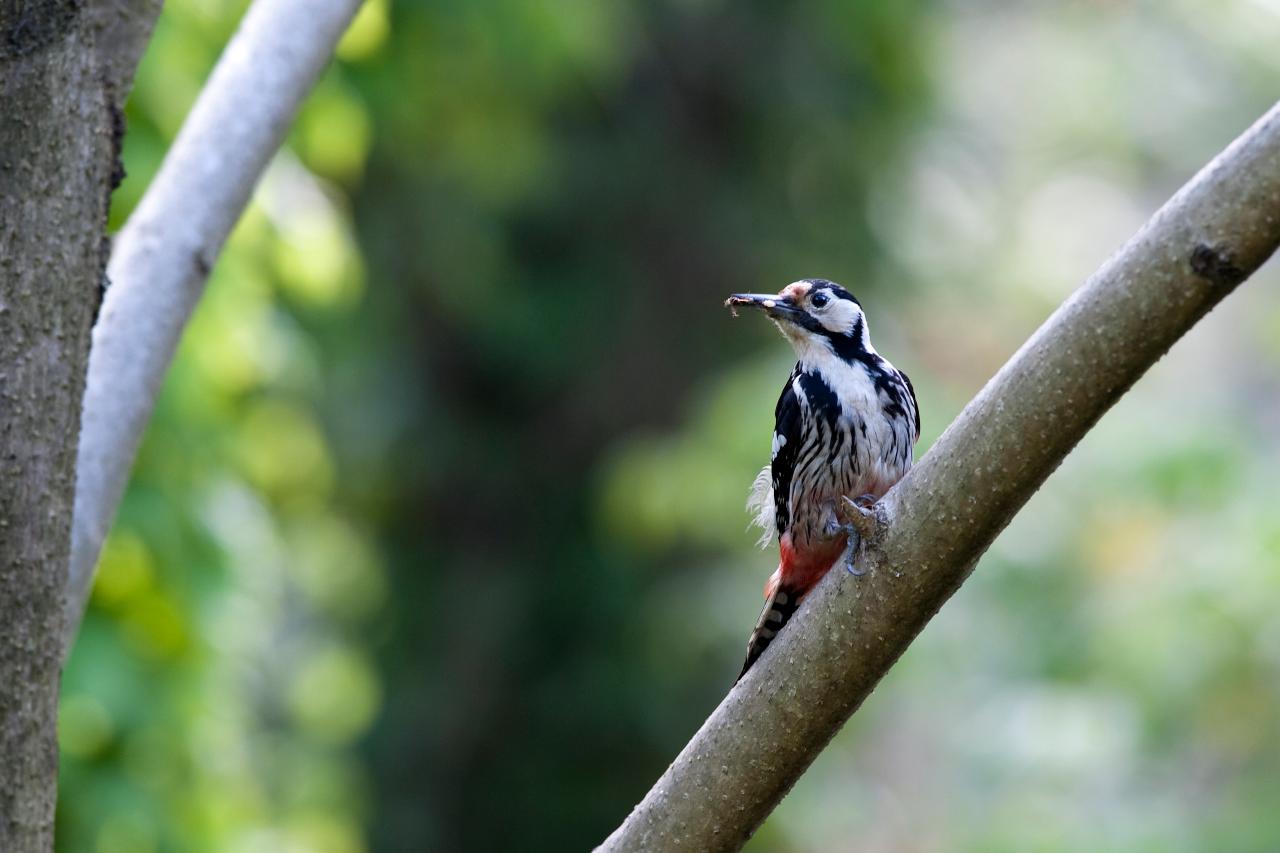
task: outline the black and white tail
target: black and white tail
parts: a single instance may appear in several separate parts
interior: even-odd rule
[[[741,671],[735,682],[741,679],[769,645],[778,632],[793,616],[799,605],[799,596],[796,591],[780,584],[776,591],[767,601],[747,644],[747,656]]]

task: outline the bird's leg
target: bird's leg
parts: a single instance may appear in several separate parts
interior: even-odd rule
[[[860,535],[852,524],[845,524],[840,528],[847,533],[847,541],[844,553],[842,559],[846,570],[849,574],[860,577],[866,573],[862,570],[857,569],[854,562],[854,558],[860,538]]]
[[[823,531],[827,538],[834,539],[842,535],[846,538],[846,543],[840,559],[848,572],[856,576],[860,576],[864,573],[856,569],[853,558],[856,551],[860,536],[858,529],[849,521],[844,519],[846,512],[834,505],[828,505],[827,512],[827,518]]]
[[[847,536],[847,542],[843,560],[846,569],[851,575],[862,576],[865,572],[855,568],[854,558],[858,545],[863,537],[871,535],[875,528],[876,520],[871,508],[876,502],[875,495],[865,494],[856,499],[842,498],[840,505],[827,525],[828,534],[832,536],[842,532]]]

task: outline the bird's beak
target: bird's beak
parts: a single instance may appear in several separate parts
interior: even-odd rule
[[[796,306],[792,297],[775,294],[732,294],[726,299],[725,304],[736,315],[737,307],[752,307],[761,309],[774,319],[779,320],[793,320],[802,313]]]

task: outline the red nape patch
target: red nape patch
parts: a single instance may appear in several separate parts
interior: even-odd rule
[[[796,282],[785,286],[779,294],[780,297],[788,297],[799,303],[813,286],[806,282]]]
[[[797,591],[798,595],[804,595],[826,574],[843,553],[846,545],[846,537],[841,535],[833,539],[811,542],[802,547],[794,547],[789,532],[780,539],[780,566],[771,582],[775,589],[779,582]]]

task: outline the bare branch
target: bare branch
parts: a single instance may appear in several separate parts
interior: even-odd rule
[[[831,571],[756,665],[718,707],[630,816],[601,846],[602,850],[708,851],[738,849],[767,816],[938,609],[964,581],[989,544],[1094,423],[1184,333],[1273,254],[1280,240],[1280,108],[1278,104],[1204,169],[1154,216],[1141,232],[1061,306],[970,403],[919,464],[878,506],[889,524],[865,543],[858,564],[868,571],[863,579]]]
[[[142,201],[118,236],[107,270],[110,283],[94,333],[82,419],[67,605],[67,640],[78,628],[98,554],[125,487],[139,443],[182,332],[225,239],[244,208],[268,160],[279,147],[297,109],[329,61],[336,44],[358,8],[360,0],[256,0],[242,21]]]

